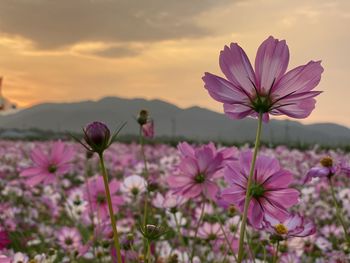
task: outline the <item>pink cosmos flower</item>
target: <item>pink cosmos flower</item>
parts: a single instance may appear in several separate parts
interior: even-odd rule
[[[85,187],[86,187],[84,194],[84,198],[89,202],[93,211],[96,211],[98,216],[103,220],[109,217],[107,198],[105,192],[104,184],[102,176],[96,176],[98,177],[90,178]],[[111,195],[111,199],[113,207],[114,212],[118,211],[120,204],[121,206],[124,202],[123,198],[117,194],[120,187],[120,183],[114,179],[109,182],[109,187]]]
[[[206,72],[203,78],[205,86],[211,97],[218,101],[223,103],[225,113],[230,117],[234,119],[240,119],[250,116],[255,117],[261,112],[266,123],[269,119],[269,114],[276,115],[286,115],[295,118],[306,118],[313,110],[316,102],[314,98],[322,92],[313,90],[319,83],[323,69],[319,61],[315,62],[311,61],[304,65],[295,68],[286,72],[289,61],[289,50],[285,40],[280,41],[271,36],[260,45],[257,52],[254,70],[244,50],[236,43],[231,43],[230,47],[225,46],[220,55],[220,68],[228,80]]]
[[[50,154],[46,154],[40,148],[36,148],[32,151],[31,156],[34,166],[26,169],[21,172],[21,176],[26,178],[26,183],[30,186],[34,186],[40,183],[48,184],[56,181],[57,177],[64,174],[69,171],[71,165],[70,163],[73,157],[74,153],[73,148],[65,146],[65,144],[60,141],[53,144]]]
[[[212,223],[205,222],[198,230],[198,237],[204,239],[211,240],[211,241],[224,238],[224,233],[222,232],[220,224],[218,223],[210,224]]]
[[[57,233],[57,237],[59,245],[65,250],[69,252],[77,251],[81,248],[82,244],[81,236],[79,231],[76,228],[64,227],[60,229],[61,230]]]
[[[305,237],[314,234],[316,231],[316,227],[314,223],[298,214],[291,214],[287,219],[282,222],[274,218],[267,216],[265,218],[265,230],[271,233],[282,237],[286,239],[290,237]]]
[[[288,171],[281,169],[278,161],[273,158],[261,155],[257,157],[250,193],[251,199],[248,211],[248,218],[251,224],[257,228],[261,228],[262,221],[266,215],[276,218],[283,222],[289,215],[287,209],[298,202],[299,193],[296,189],[288,188],[293,179],[292,174]],[[230,186],[222,191],[222,198],[228,202],[237,206],[242,211],[243,211],[247,188],[247,180],[250,170],[252,159],[252,152],[249,151],[241,153],[239,162],[232,162],[226,167],[224,172],[226,180]]]
[[[314,178],[325,178],[330,177],[336,174],[343,173],[350,175],[350,167],[343,162],[343,161],[335,163],[333,159],[331,157],[327,156],[327,157],[322,158],[320,162],[321,165],[319,166],[312,167],[308,172],[304,180],[304,184],[309,182]]]
[[[182,154],[179,166],[180,174],[178,175],[172,175],[167,178],[167,181],[174,194],[179,194],[187,198],[192,198],[200,196],[202,194],[214,200],[218,191],[218,187],[213,180],[216,173],[222,169],[223,161],[223,157],[222,153],[217,153],[211,146],[207,145],[195,148],[187,144],[180,144],[178,148],[181,154]]]

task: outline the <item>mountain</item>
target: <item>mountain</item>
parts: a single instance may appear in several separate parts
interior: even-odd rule
[[[122,134],[135,134],[139,131],[135,119],[140,109],[148,109],[155,122],[157,136],[184,136],[190,139],[211,140],[219,140],[233,142],[241,142],[254,140],[257,122],[253,119],[231,120],[223,114],[217,113],[204,108],[194,107],[183,109],[169,103],[159,100],[131,99],[125,99],[114,97],[107,97],[97,101],[88,101],[69,103],[44,103],[7,115],[0,116],[0,127],[6,129],[14,129],[27,130],[32,128],[51,131],[62,132],[66,131],[79,132],[83,126],[89,122],[99,120],[108,124],[111,128],[116,127],[126,120],[128,125],[123,129]],[[274,143],[290,142],[311,144],[316,143],[324,145],[347,145],[350,140],[350,129],[340,125],[331,123],[324,123],[305,125],[295,121],[287,120],[271,120],[268,125],[264,124],[262,137],[264,141]]]

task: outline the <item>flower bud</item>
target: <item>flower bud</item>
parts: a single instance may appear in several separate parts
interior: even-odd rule
[[[141,110],[138,116],[137,121],[141,126],[142,126],[147,123],[148,119],[148,111],[146,110]]]
[[[110,139],[110,131],[106,125],[104,123],[100,122],[93,122],[89,124],[84,128],[85,137],[84,138],[86,142],[91,148],[92,151],[101,154],[104,150],[108,148]]]

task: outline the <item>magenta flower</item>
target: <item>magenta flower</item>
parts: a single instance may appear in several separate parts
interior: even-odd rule
[[[264,227],[266,231],[286,239],[290,237],[305,237],[313,234],[316,232],[316,228],[315,224],[311,221],[306,219],[298,214],[291,214],[287,219],[282,222],[274,218],[269,217],[265,217]]]
[[[177,147],[182,155],[179,166],[180,174],[178,175],[172,175],[168,177],[167,181],[174,194],[179,194],[187,198],[192,198],[200,196],[202,194],[214,200],[219,188],[213,180],[217,172],[223,168],[223,157],[222,153],[217,153],[210,145],[206,145],[196,148],[192,147],[186,143],[182,143]]]
[[[50,154],[47,154],[39,148],[34,149],[31,154],[31,158],[34,164],[34,166],[26,169],[21,172],[21,176],[26,178],[26,183],[30,186],[34,186],[40,183],[48,184],[56,181],[57,177],[64,174],[69,171],[74,153],[73,148],[65,146],[65,144],[60,141],[54,143],[52,148]]]
[[[259,113],[263,113],[263,118],[266,123],[269,119],[269,114],[276,115],[286,115],[295,118],[306,118],[313,110],[316,102],[314,98],[322,92],[313,90],[319,83],[323,69],[319,61],[315,62],[311,61],[305,65],[299,66],[287,72],[286,72],[289,61],[289,52],[287,44],[284,40],[280,41],[271,36],[260,45],[257,52],[254,70],[244,50],[236,43],[231,43],[230,47],[225,46],[220,55],[220,68],[228,80],[206,72],[203,78],[205,86],[211,97],[218,101],[223,103],[225,113],[230,117],[234,119],[241,119],[249,116],[256,117]]]
[[[299,193],[296,189],[288,188],[293,179],[292,173],[282,169],[276,159],[265,156],[258,156],[255,167],[252,184],[249,190],[251,199],[248,211],[248,218],[251,224],[256,228],[260,228],[263,220],[266,215],[276,218],[283,222],[289,215],[287,209],[298,202]],[[230,186],[222,191],[222,199],[235,205],[243,212],[247,188],[247,180],[250,170],[252,158],[252,153],[248,151],[241,153],[239,161],[230,163],[224,170],[225,178]]]
[[[304,184],[309,182],[314,178],[325,178],[330,177],[336,174],[343,173],[350,175],[350,167],[343,162],[343,161],[335,163],[333,159],[331,157],[327,156],[327,157],[322,158],[320,162],[320,166],[316,166],[311,168],[306,175],[305,179],[304,180]]]
[[[90,178],[86,186],[87,187],[84,193],[84,198],[90,203],[92,210],[96,212],[100,219],[104,220],[109,217],[107,198],[105,191],[103,179],[100,175],[94,178]],[[114,212],[118,211],[119,208],[124,202],[123,198],[117,194],[120,188],[120,184],[116,179],[109,181],[109,186],[111,195],[111,199]]]

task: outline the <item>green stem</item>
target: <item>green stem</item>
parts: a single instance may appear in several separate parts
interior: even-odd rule
[[[277,263],[278,257],[279,248],[279,244],[280,244],[278,240],[276,244],[276,249],[273,259],[272,263]]]
[[[147,241],[147,252],[146,261],[149,263],[151,262],[151,258],[150,260],[151,254],[151,242],[149,241]]]
[[[194,241],[191,254],[190,262],[193,263],[193,259],[194,257],[196,244],[195,244],[197,237],[199,227],[204,215],[205,202],[203,199],[203,203],[202,205],[200,217],[199,219],[195,230]]]
[[[346,241],[350,244],[350,240],[348,232],[348,228],[346,224],[342,215],[342,212],[339,206],[338,202],[336,198],[335,192],[332,180],[331,181],[331,177],[329,177],[329,181],[330,185],[331,193],[334,205],[336,209],[336,215],[339,222],[342,225]]]
[[[146,181],[147,181],[148,173],[147,161],[144,149],[144,138],[142,132],[142,125],[140,125],[139,134],[139,141],[141,148],[141,153],[144,164],[144,171],[143,175]],[[147,226],[148,212],[148,205],[149,193],[147,189],[146,194],[146,195],[144,199],[144,207],[143,222],[143,226],[145,230]],[[144,242],[144,252],[148,253],[148,242],[145,237]],[[147,260],[148,260],[147,256],[146,259]]]
[[[116,250],[118,263],[122,263],[122,259],[120,250],[120,246],[119,241],[117,228],[116,221],[113,210],[110,191],[109,186],[108,177],[104,162],[103,156],[102,152],[101,154],[99,154],[100,163],[103,177],[105,189],[108,205],[109,212],[113,231],[113,236],[115,247]]]
[[[250,196],[250,192],[249,190],[251,186],[253,177],[258,150],[260,142],[261,133],[262,127],[262,113],[259,113],[258,124],[258,125],[255,142],[253,157],[250,169],[250,173],[248,179],[246,190],[246,194],[243,213],[241,226],[240,231],[239,249],[238,254],[238,263],[241,263],[243,258],[244,250],[244,240],[246,227],[248,210],[250,201],[251,200]]]

